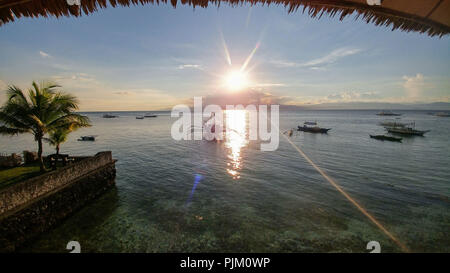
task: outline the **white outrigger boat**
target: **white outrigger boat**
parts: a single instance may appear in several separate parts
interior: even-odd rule
[[[413,122],[409,124],[405,124],[404,126],[399,126],[385,127],[385,128],[389,133],[396,134],[406,135],[415,136],[422,136],[426,133],[430,131],[431,130],[416,130],[415,127],[415,122]]]

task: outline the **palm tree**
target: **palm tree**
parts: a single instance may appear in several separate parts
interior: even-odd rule
[[[44,138],[44,140],[50,144],[50,145],[55,146],[56,151],[56,155],[59,155],[60,147],[60,145],[66,141],[70,132],[73,131],[69,128],[70,129],[64,128],[59,128],[49,133],[49,138]]]
[[[32,133],[38,144],[38,154],[41,171],[45,171],[42,155],[43,151],[42,142],[45,134],[60,129],[72,129],[91,126],[88,117],[73,112],[78,109],[78,101],[74,96],[63,93],[57,90],[60,86],[50,82],[43,82],[39,85],[33,81],[32,86],[28,91],[28,97],[19,87],[12,85],[7,88],[7,101],[0,109],[0,127],[0,134],[7,134],[12,135],[22,133]]]

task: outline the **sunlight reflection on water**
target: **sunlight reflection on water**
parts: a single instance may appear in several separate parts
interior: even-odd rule
[[[246,131],[247,117],[247,111],[243,110],[225,110],[226,130],[226,138],[225,145],[228,150],[228,154],[227,156],[229,160],[227,163],[227,173],[231,175],[233,179],[240,179],[241,175],[239,170],[242,168],[242,164],[241,149],[248,144],[248,140]]]

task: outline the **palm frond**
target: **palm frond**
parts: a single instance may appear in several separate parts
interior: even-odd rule
[[[75,113],[71,113],[60,117],[56,119],[49,124],[48,123],[48,128],[51,130],[61,128],[69,128],[73,130],[83,127],[91,127],[90,120],[87,116],[80,115]]]
[[[0,134],[5,135],[16,135],[20,133],[24,133],[28,131],[25,130],[16,128],[12,128],[4,126],[0,126]]]
[[[9,85],[7,91],[6,89],[8,101],[14,100],[18,102],[23,105],[28,105],[28,101],[22,90],[18,87],[14,85]]]
[[[34,128],[35,123],[27,114],[30,113],[30,109],[26,106],[24,106],[15,102],[10,101],[5,104],[0,110],[1,114],[1,119],[8,123],[6,125],[23,128]]]
[[[43,138],[43,140],[49,144],[49,145],[54,146],[57,144],[50,138]]]
[[[67,140],[69,133],[73,130],[70,128],[59,128],[54,130],[49,133],[49,138],[44,138],[44,140],[53,146],[56,146],[63,143]]]
[[[35,90],[31,89],[28,89],[28,97],[30,101],[31,105],[31,106],[35,107],[37,104],[36,98],[36,94]]]
[[[27,123],[20,119],[20,115],[15,115],[15,113],[7,110],[9,109],[7,108],[1,108],[0,111],[0,121],[5,125],[10,127],[11,128],[15,128],[19,130],[26,131],[30,129],[30,124]]]
[[[34,121],[35,124],[37,128],[41,128],[41,129],[45,127],[45,124],[41,121],[39,117],[38,117],[34,114],[29,114],[29,118]]]
[[[49,122],[51,122],[61,116],[61,114],[68,114],[73,112],[73,111],[78,109],[78,100],[73,96],[68,94],[64,94],[59,92],[54,95],[52,99],[47,108],[46,115],[42,118],[45,120]]]
[[[58,91],[56,89],[60,87],[62,87],[61,86],[51,81],[42,81],[40,84],[40,91],[41,89],[42,93],[54,94]]]
[[[32,86],[37,97],[40,93],[40,89],[38,84],[34,81],[32,82]]]

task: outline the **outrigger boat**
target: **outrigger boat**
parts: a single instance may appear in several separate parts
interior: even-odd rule
[[[308,132],[313,133],[327,133],[332,128],[321,128],[317,126],[317,122],[304,122],[303,126],[298,126],[298,131]]]
[[[431,130],[416,130],[415,127],[415,122],[408,124],[402,127],[397,126],[389,127],[385,127],[385,128],[389,133],[405,135],[416,136],[422,136],[426,133],[430,131]]]
[[[407,123],[395,122],[397,121],[390,120],[386,120],[379,123],[380,126],[389,127],[404,127],[408,124]]]
[[[153,118],[157,117],[157,115],[151,114],[147,114],[143,116],[146,118]]]
[[[80,141],[95,141],[95,136],[82,136],[77,140]]]
[[[382,116],[400,116],[403,114],[394,113],[391,111],[382,111],[378,113],[375,115]]]
[[[142,116],[137,116],[136,119],[144,119],[144,117]]]
[[[108,114],[104,114],[103,117],[104,118],[115,118],[118,116]]]
[[[401,142],[402,138],[393,137],[384,135],[370,135],[370,139],[371,138],[384,141],[384,140],[391,141]]]
[[[443,117],[450,117],[450,113],[444,112],[439,112],[435,114],[434,115],[434,116]]]

